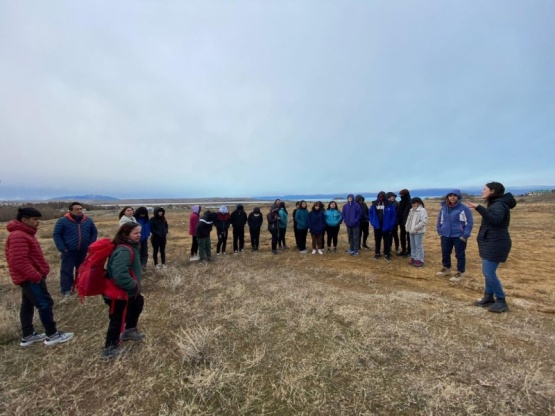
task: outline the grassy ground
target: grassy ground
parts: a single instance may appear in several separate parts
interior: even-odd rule
[[[555,413],[555,284],[551,278],[555,241],[553,204],[522,203],[513,212],[513,251],[508,262],[498,272],[505,286],[511,311],[500,316],[470,305],[481,296],[483,284],[474,236],[468,248],[467,278],[455,284],[434,275],[441,268],[439,242],[434,230],[437,204],[427,206],[431,224],[425,239],[426,267],[415,270],[398,257],[391,263],[373,260],[370,250],[353,259],[342,252],[347,245],[344,230],[340,233],[340,253],[312,256],[287,249],[276,257],[269,252],[269,234],[263,230],[261,252],[221,256],[209,267],[189,262],[188,212],[170,212],[169,267],[163,273],[147,272],[144,284],[145,308],[140,324],[148,339],[143,344],[133,344],[128,355],[108,362],[99,359],[107,324],[107,307],[97,298],[59,303],[57,271],[59,260],[50,238],[54,221],[43,222],[38,236],[53,268],[48,283],[55,300],[55,316],[60,328],[77,334],[69,343],[49,348],[37,344],[25,349],[19,347],[19,289],[10,283],[5,263],[0,263],[0,352],[0,415],[229,415],[233,414],[304,415],[546,415]],[[102,236],[113,236],[118,224],[113,214],[94,215]],[[287,242],[293,247],[292,229]],[[7,236],[3,225],[0,240]]]

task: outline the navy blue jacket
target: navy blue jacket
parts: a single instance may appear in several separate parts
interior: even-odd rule
[[[53,237],[56,247],[60,252],[71,251],[78,251],[87,250],[90,244],[96,241],[97,237],[97,229],[92,219],[86,216],[85,214],[80,217],[75,217],[68,213],[63,217],[62,217],[56,222],[53,233]]]
[[[308,227],[311,234],[324,234],[326,227],[325,215],[324,211],[320,210],[310,210],[308,217]]]

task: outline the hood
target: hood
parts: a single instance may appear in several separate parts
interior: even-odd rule
[[[384,201],[384,203],[387,199],[386,198],[386,193],[384,191],[380,191],[377,195],[376,201]]]
[[[353,203],[356,202],[354,196],[354,194],[349,194],[347,197],[347,203],[349,203],[349,197],[353,198],[353,202],[352,200]]]
[[[18,220],[13,220],[9,222],[8,222],[6,226],[7,230],[10,232],[18,231],[22,231],[30,235],[35,235],[37,231],[37,229],[31,227]]]
[[[445,195],[445,199],[449,196],[447,195],[453,194],[457,195],[460,201],[462,198],[462,194],[460,190],[458,189],[452,189]]]
[[[165,209],[161,207],[156,207],[154,211],[154,215],[155,217],[159,217],[158,213],[162,213],[162,216],[166,215],[165,214]]]
[[[238,211],[243,211],[244,209],[243,205],[241,204],[237,204],[236,209]]]
[[[500,201],[508,205],[510,209],[516,208],[517,202],[512,194],[513,193],[507,192],[509,193],[506,193],[502,196],[496,199],[495,201]]]
[[[360,202],[364,202],[365,200],[365,198],[361,195],[356,195],[355,199],[354,197],[355,202],[360,203]]]
[[[260,214],[260,209],[259,207],[255,207],[253,210],[253,213],[258,214]]]
[[[227,206],[224,205],[220,207],[218,211],[219,212],[223,214],[225,214],[229,212]]]
[[[191,209],[193,213],[199,214],[200,212],[201,206],[199,205],[193,205]]]
[[[396,198],[398,196],[392,192],[389,192],[386,194],[386,198],[389,199],[389,198],[394,197]]]

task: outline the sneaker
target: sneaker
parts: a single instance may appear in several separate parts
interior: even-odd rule
[[[167,265],[166,264],[162,264],[162,269],[167,269]]]
[[[463,278],[465,273],[457,272],[449,280],[452,282],[460,282]]]
[[[396,254],[396,255],[401,256],[406,256],[407,254],[407,252],[405,251],[401,251],[397,253]]]
[[[124,332],[120,335],[120,339],[123,341],[137,341],[139,342],[144,340],[145,336],[144,334],[139,333],[139,331],[135,328],[131,328],[123,331]]]
[[[385,255],[385,257],[384,257],[387,262],[391,262],[392,260],[390,256],[389,255]]]
[[[162,269],[162,265],[160,264],[156,264],[155,266],[155,270],[160,270]]]
[[[351,255],[355,252],[354,251],[349,249],[344,252],[348,254]]]
[[[67,333],[61,332],[63,331],[58,331],[58,332],[51,336],[46,338],[44,342],[45,345],[48,346],[54,345],[67,342],[68,341],[74,336],[74,333],[69,332]]]
[[[113,346],[111,347],[107,347],[103,349],[101,356],[101,358],[105,359],[109,359],[114,358],[123,354],[127,352],[128,351],[127,349],[120,346]]]
[[[235,250],[234,252],[234,256],[236,254],[238,254],[238,250]]]
[[[374,257],[375,259],[379,259],[381,256],[381,254],[377,253],[376,253]]]
[[[305,250],[301,250],[300,253],[303,254],[307,254],[308,252],[306,249]]]
[[[451,269],[449,268],[443,267],[440,271],[436,273],[436,276],[446,277],[451,275]]]
[[[359,252],[356,250],[352,252],[351,256],[358,256]]]
[[[20,346],[25,347],[29,346],[36,342],[43,341],[47,338],[46,334],[44,333],[38,334],[35,332],[27,337],[23,337],[20,342]]]
[[[242,249],[241,248],[240,253],[244,254],[244,249]]]
[[[420,268],[424,266],[424,263],[422,261],[418,260],[416,260],[413,265],[415,267],[416,267]]]
[[[190,256],[190,260],[191,262],[195,261],[199,261],[200,258],[197,256],[192,256],[191,258]]]
[[[338,252],[337,248],[334,248],[333,251],[335,253],[337,253]]]
[[[220,256],[220,252],[217,252],[216,255],[219,256]]]
[[[362,247],[367,249],[371,249],[370,248],[367,244],[363,244]]]
[[[278,255],[280,253],[276,250],[272,250],[272,252],[274,255]]]
[[[312,252],[313,255],[316,254],[317,250],[316,252],[316,249],[313,249]]]
[[[327,252],[330,253],[331,253],[331,248],[328,247]]]
[[[318,254],[323,255],[324,254],[322,249],[318,249]]]
[[[63,293],[60,302],[62,304],[66,303],[72,299],[73,293],[71,292],[65,292],[67,293]]]
[[[413,264],[417,261],[413,258],[410,258],[408,262],[410,265],[415,265]]]

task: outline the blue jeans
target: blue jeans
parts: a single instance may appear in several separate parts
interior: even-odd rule
[[[61,293],[64,294],[70,293],[73,287],[74,277],[74,273],[84,261],[87,253],[87,249],[83,250],[75,251],[66,251],[61,254],[60,282],[61,289]]]
[[[455,256],[457,260],[457,271],[461,273],[465,273],[466,259],[465,252],[467,243],[463,241],[458,237],[449,237],[441,236],[442,263],[443,267],[447,268],[451,268],[451,254],[454,247],[455,251]]]
[[[34,308],[37,308],[41,322],[45,330],[47,337],[57,333],[56,324],[53,317],[53,301],[49,293],[46,284],[44,277],[39,283],[33,283],[27,280],[20,285],[22,292],[22,301],[20,311],[20,320],[24,338],[35,333],[33,324]]]
[[[415,260],[419,261],[424,262],[424,254],[423,241],[424,233],[418,234],[409,234],[409,238],[411,250],[411,257]]]
[[[485,292],[488,294],[494,294],[496,298],[505,298],[505,294],[502,287],[501,283],[496,274],[496,271],[500,263],[483,259],[482,260],[482,269],[485,279]]]

